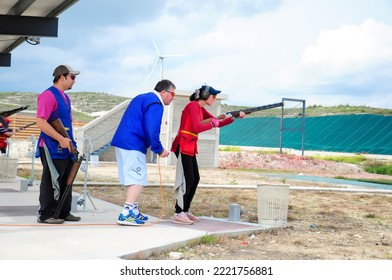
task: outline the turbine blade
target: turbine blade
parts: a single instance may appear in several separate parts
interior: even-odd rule
[[[168,57],[175,57],[186,56],[186,54],[169,54],[165,55],[163,55],[161,56],[165,58]]]
[[[158,55],[159,56],[160,56],[160,52],[158,47],[156,43],[155,44],[155,40],[151,37],[151,40],[153,44]]]
[[[161,61],[161,80],[163,80],[163,70],[164,58],[162,58]]]
[[[157,66],[160,60],[159,58],[158,58],[151,71],[145,81],[144,84],[148,83],[147,82],[150,78]]]

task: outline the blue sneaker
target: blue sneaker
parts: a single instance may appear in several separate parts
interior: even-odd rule
[[[148,216],[144,216],[143,214],[139,213],[139,215],[137,215],[137,219],[144,221],[147,221],[148,220]]]
[[[117,223],[121,225],[137,226],[142,225],[145,223],[143,220],[139,219],[139,216],[140,214],[136,216],[130,209],[128,215],[123,215],[121,212],[117,220]]]
[[[148,217],[143,215],[140,211],[139,208],[139,206],[137,202],[135,202],[134,204],[133,202],[133,207],[135,208],[132,208],[138,210],[133,212],[136,213],[134,212],[138,213],[136,217],[138,219],[143,221],[147,221],[148,219]]]

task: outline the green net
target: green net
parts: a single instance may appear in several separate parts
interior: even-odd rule
[[[305,117],[304,150],[356,153],[362,153],[392,155],[392,116],[387,116],[364,114],[358,115],[340,115],[316,117]],[[280,148],[280,137],[281,117],[259,117],[253,118],[236,119],[234,123],[220,129],[220,145],[263,147]],[[282,134],[282,147],[302,150],[302,118],[284,118],[284,128]]]

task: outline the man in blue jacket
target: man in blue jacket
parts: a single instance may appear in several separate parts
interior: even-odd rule
[[[164,105],[168,105],[173,101],[176,87],[170,80],[162,80],[156,84],[154,91],[138,95],[132,99],[121,120],[116,132],[113,137],[111,145],[115,147],[120,183],[128,188],[124,207],[116,222],[121,225],[142,225],[149,219],[140,212],[137,200],[140,194],[148,184],[147,175],[146,153],[148,148],[161,157],[166,157],[170,154],[162,145],[160,139],[160,131],[164,109]]]

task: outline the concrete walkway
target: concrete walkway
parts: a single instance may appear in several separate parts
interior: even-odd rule
[[[231,235],[248,234],[272,228],[266,225],[236,222],[231,222],[227,220],[203,217],[201,221],[190,226],[174,224],[170,221],[150,216],[151,224],[139,227],[129,226],[119,226],[115,222],[122,207],[94,198],[86,200],[86,208],[74,204],[73,212],[83,219],[79,222],[67,222],[61,225],[55,225],[37,224],[36,219],[39,191],[37,180],[31,188],[26,186],[26,180],[17,177],[13,179],[0,179],[0,260],[77,260],[86,259],[90,260],[101,259],[143,259],[154,253],[170,250],[174,250],[192,240],[198,239],[206,235]],[[341,185],[347,182],[327,182],[332,184],[327,188],[315,187],[290,187],[290,190],[361,192],[383,193],[392,193],[391,189],[369,186]],[[307,179],[301,177],[289,179]],[[246,188],[258,186],[242,186]],[[209,187],[201,184],[200,187]]]
[[[174,250],[190,241],[210,234],[225,235],[236,235],[261,231],[271,227],[261,225],[238,222],[232,222],[225,220],[202,217],[202,221],[191,226],[174,224],[168,220],[162,220],[150,216],[151,221],[150,225],[137,227],[131,226],[119,226],[115,222],[122,207],[100,200],[92,198],[93,204],[87,199],[85,211],[82,206],[75,205],[77,212],[73,214],[83,217],[80,222],[67,222],[61,225],[37,224],[36,217],[38,206],[38,198],[39,194],[37,182],[25,191],[24,180],[17,177],[13,179],[0,179],[0,260],[89,260],[102,259],[106,260],[115,259],[142,259],[154,253],[171,249]]]

